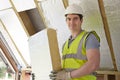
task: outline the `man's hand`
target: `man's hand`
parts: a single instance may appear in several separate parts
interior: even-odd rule
[[[56,72],[52,71],[50,75],[49,74],[50,78],[50,79],[55,80],[70,80],[71,79],[70,72],[67,72],[63,70],[62,71]]]

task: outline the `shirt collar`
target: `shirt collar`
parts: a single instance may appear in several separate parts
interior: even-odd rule
[[[81,30],[81,32],[77,35],[73,37],[71,36],[73,35],[70,35],[69,40],[74,40],[80,33],[84,31],[85,30]]]

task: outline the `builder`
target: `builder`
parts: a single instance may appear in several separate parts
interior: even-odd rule
[[[63,46],[62,57],[62,70],[56,73],[57,72],[52,72],[52,74],[50,76],[51,79],[54,80],[96,80],[95,71],[99,68],[100,60],[100,54],[99,49],[100,45],[99,41],[100,41],[98,36],[95,31],[88,32],[84,30],[82,30],[81,26],[83,22],[83,12],[80,6],[76,5],[77,4],[73,4],[69,6],[68,6],[65,12],[66,22],[70,31],[71,31],[71,35],[68,40],[67,40]]]

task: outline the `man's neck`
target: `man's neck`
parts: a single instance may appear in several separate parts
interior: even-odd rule
[[[82,32],[82,30],[77,31],[79,32],[72,32],[71,36],[72,34],[72,38],[74,38]]]

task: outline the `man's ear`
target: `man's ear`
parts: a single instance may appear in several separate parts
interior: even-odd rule
[[[81,24],[83,22],[83,18],[79,20],[81,21]]]

